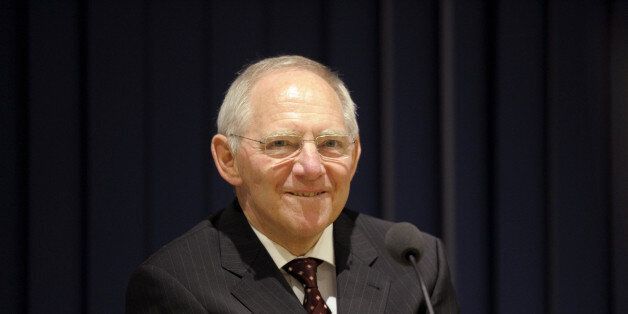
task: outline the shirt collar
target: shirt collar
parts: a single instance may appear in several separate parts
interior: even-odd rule
[[[325,228],[321,236],[315,245],[303,256],[296,256],[291,253],[280,245],[270,239],[251,225],[253,230],[277,266],[280,269],[287,263],[296,258],[301,257],[311,257],[319,259],[330,264],[335,267],[335,260],[333,242],[333,224],[331,224]]]

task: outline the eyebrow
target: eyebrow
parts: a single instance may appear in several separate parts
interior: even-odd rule
[[[339,131],[340,130],[326,129],[328,130],[324,130],[318,134],[318,136],[325,135],[345,135],[349,134],[347,132]]]
[[[303,136],[303,134],[294,130],[278,130],[280,131],[275,131],[270,133],[265,136],[264,137],[264,138],[276,136],[286,136],[284,135],[293,136]],[[322,131],[315,136],[330,135],[347,135],[347,132],[331,129],[327,129]]]
[[[301,134],[293,130],[278,130],[280,131],[275,131],[270,133],[265,136],[264,137],[283,136],[287,135],[294,136],[301,136]]]

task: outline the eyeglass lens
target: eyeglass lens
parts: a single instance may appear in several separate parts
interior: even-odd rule
[[[321,156],[331,158],[338,158],[348,156],[351,150],[352,140],[349,135],[322,135],[317,137],[313,140],[304,140],[299,136],[283,135],[281,136],[274,136],[266,138],[262,141],[263,148],[266,154],[273,157],[280,158],[291,156],[302,148],[304,142],[314,142],[318,152]]]

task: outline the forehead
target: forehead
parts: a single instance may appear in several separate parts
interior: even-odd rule
[[[344,129],[344,121],[340,99],[334,90],[326,81],[316,74],[309,71],[296,69],[291,69],[267,74],[258,80],[251,90],[250,99],[253,119],[250,125],[259,128],[290,129],[310,128],[315,129]]]

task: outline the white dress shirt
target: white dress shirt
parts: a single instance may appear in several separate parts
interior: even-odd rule
[[[304,256],[295,256],[280,245],[274,242],[252,226],[255,233],[260,240],[283,275],[292,288],[295,294],[303,304],[304,296],[304,290],[302,284],[295,278],[282,269],[283,266],[295,258],[304,257],[311,257],[319,259],[323,261],[317,268],[317,284],[322,296],[332,313],[337,314],[336,295],[336,278],[335,259],[333,241],[333,224],[330,224],[323,232],[317,243]]]

